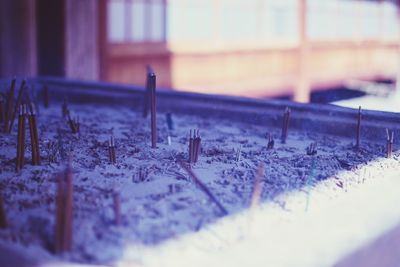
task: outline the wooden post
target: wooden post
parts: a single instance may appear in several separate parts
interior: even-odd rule
[[[307,35],[307,0],[298,0],[299,8],[298,16],[299,34],[298,61],[298,78],[297,83],[295,87],[293,100],[299,102],[309,102],[310,98],[309,63],[308,65],[309,57],[309,47]]]

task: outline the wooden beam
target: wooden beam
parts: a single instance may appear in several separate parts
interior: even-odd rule
[[[309,102],[310,97],[309,64],[309,47],[307,35],[307,0],[298,0],[298,14],[299,36],[298,59],[298,81],[295,87],[293,100],[299,102]]]

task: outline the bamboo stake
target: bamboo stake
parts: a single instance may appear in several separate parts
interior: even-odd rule
[[[228,212],[223,206],[216,198],[212,193],[201,181],[194,173],[187,164],[180,160],[178,161],[181,167],[187,172],[194,182],[208,197],[212,202],[214,202],[219,209],[221,213],[222,216],[224,216],[228,214]]]
[[[35,165],[40,165],[40,153],[39,142],[37,125],[36,116],[36,112],[35,108],[33,104],[31,104],[31,111],[28,118],[29,123],[30,135],[31,139],[32,157],[32,164]]]
[[[109,142],[109,159],[111,164],[115,164],[116,162],[115,144],[115,141],[113,136],[111,136]]]
[[[70,251],[72,247],[72,234],[73,204],[73,186],[72,182],[73,176],[72,172],[71,163],[69,163],[63,175],[61,173],[58,177],[57,192],[56,204],[57,202],[56,213],[56,224],[55,247],[55,251],[57,254],[61,254],[67,251]]]
[[[251,196],[251,203],[250,208],[253,209],[257,207],[259,205],[261,197],[262,189],[261,181],[263,176],[264,176],[264,164],[262,163],[260,163],[258,167],[256,175],[254,181],[253,188]]]
[[[19,114],[18,123],[17,147],[16,168],[16,172],[17,172],[23,168],[24,164],[25,144],[25,131],[26,111],[26,107],[25,105],[21,105]]]
[[[201,148],[201,138],[199,132],[199,130],[197,130],[196,135],[193,141],[194,141],[194,162],[197,163],[199,156]]]
[[[390,131],[387,129],[386,128],[387,140],[387,159],[392,158],[393,148],[394,135],[394,131]]]
[[[358,149],[360,148],[360,144],[361,128],[361,123],[362,115],[361,106],[359,106],[358,114],[357,119],[357,124],[356,141],[356,148]]]
[[[284,144],[286,143],[286,141],[288,134],[288,130],[290,115],[291,111],[290,108],[286,107],[284,114],[283,121],[282,130],[281,139],[281,143]]]
[[[156,76],[154,73],[150,73],[152,74],[149,74],[149,81],[150,95],[151,103],[150,101],[151,107],[151,134],[152,148],[156,148],[157,146],[157,133],[156,114]]]

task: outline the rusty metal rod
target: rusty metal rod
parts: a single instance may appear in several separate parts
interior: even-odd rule
[[[149,79],[150,96],[151,102],[151,136],[152,148],[156,148],[157,146],[157,131],[156,112],[156,74],[152,73],[148,75]]]

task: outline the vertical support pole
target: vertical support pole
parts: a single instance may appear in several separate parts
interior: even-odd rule
[[[299,23],[298,21],[299,29],[299,37],[298,60],[298,80],[295,86],[294,95],[294,101],[301,102],[309,102],[310,98],[309,63],[308,65],[309,55],[309,48],[307,36],[307,0],[298,0],[298,15]]]

